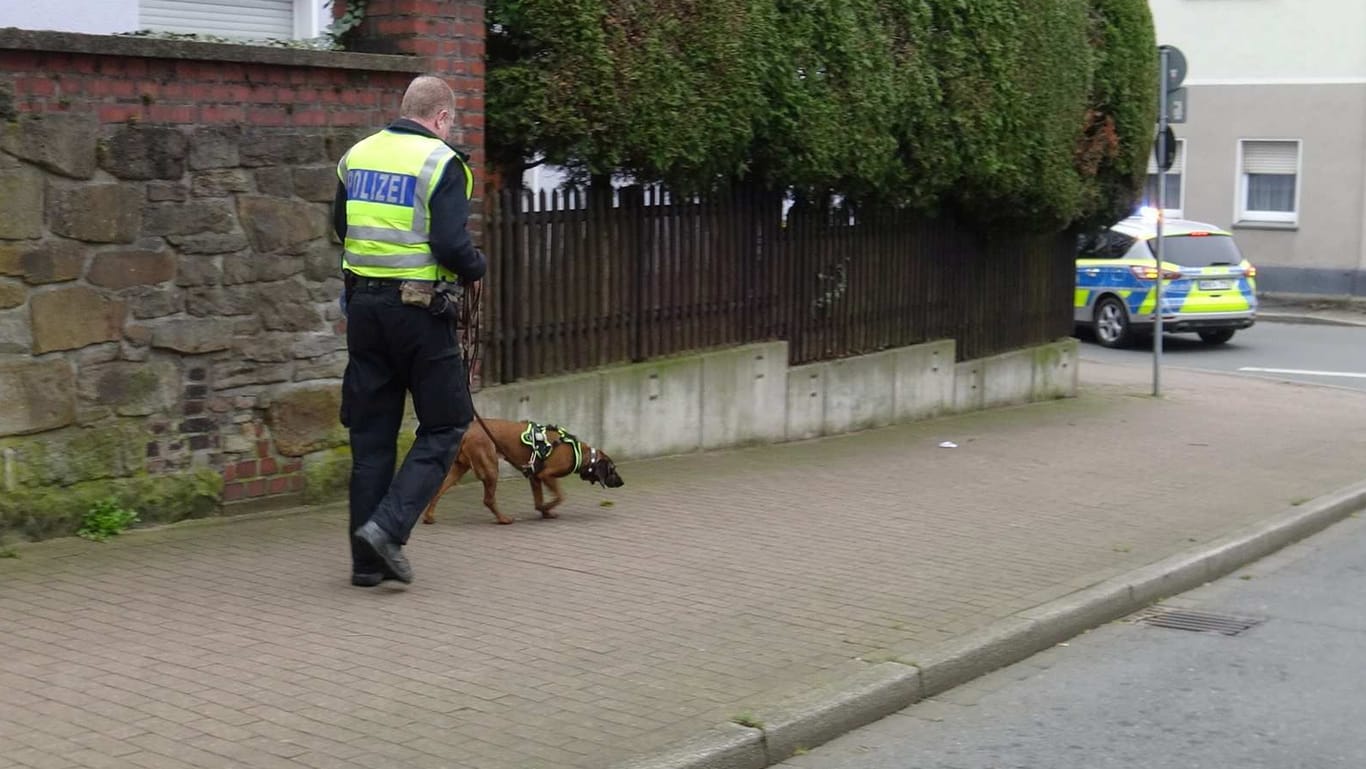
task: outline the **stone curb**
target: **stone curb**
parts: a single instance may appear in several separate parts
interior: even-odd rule
[[[1308,314],[1267,312],[1259,311],[1257,317],[1258,321],[1275,323],[1348,327],[1366,327],[1366,321],[1358,321],[1328,316]]]
[[[853,662],[851,674],[837,684],[816,689],[754,715],[750,727],[728,722],[650,756],[615,765],[614,769],[762,769],[992,671],[1024,659],[1101,624],[1124,617],[1159,600],[1203,585],[1317,532],[1366,507],[1366,481],[1315,499],[1224,537],[1004,619],[967,636],[920,652],[917,661]],[[898,652],[911,649],[893,647],[891,657],[896,661]]]
[[[636,760],[620,765],[620,769],[711,769],[762,769],[770,764],[766,759],[763,732],[758,729],[741,726],[733,723],[725,723],[673,745],[658,754]]]

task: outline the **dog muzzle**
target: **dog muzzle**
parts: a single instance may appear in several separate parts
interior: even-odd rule
[[[611,462],[607,457],[601,455],[597,448],[590,448],[588,460],[579,473],[579,477],[593,485],[600,484],[608,488],[619,488],[623,483]]]

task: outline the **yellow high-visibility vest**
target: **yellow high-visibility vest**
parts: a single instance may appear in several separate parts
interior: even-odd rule
[[[343,269],[365,277],[436,281],[454,280],[455,276],[436,262],[430,247],[430,197],[452,159],[460,163],[465,179],[465,192],[468,200],[473,193],[473,174],[454,150],[439,140],[431,137],[386,129],[359,141],[338,163],[338,175],[347,192],[346,217],[347,226],[342,263]]]

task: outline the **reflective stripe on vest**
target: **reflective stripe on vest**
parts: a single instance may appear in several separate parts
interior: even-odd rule
[[[386,255],[358,254],[347,249],[343,254],[344,265],[349,266],[416,268],[436,266],[436,263],[430,252],[398,255]]]
[[[431,195],[451,158],[460,160],[459,156],[442,142],[427,136],[390,131],[386,129],[363,140],[349,150],[338,165],[338,175],[347,190],[347,227],[342,267],[367,277],[390,277],[429,280],[450,279],[450,273],[438,265],[431,252],[430,243],[429,203]],[[467,198],[473,193],[472,174],[461,159]]]

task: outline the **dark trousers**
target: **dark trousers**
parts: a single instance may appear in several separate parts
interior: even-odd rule
[[[348,302],[347,337],[349,360],[344,376],[341,412],[341,423],[349,429],[353,460],[350,487],[350,533],[372,519],[396,542],[403,544],[453,462],[461,439],[472,419],[473,409],[454,327],[448,319],[434,317],[423,308],[403,305],[396,285],[356,286]],[[411,393],[419,425],[415,441],[395,476],[398,435],[404,415],[405,393]],[[378,573],[384,568],[369,549],[351,542],[354,573]]]

